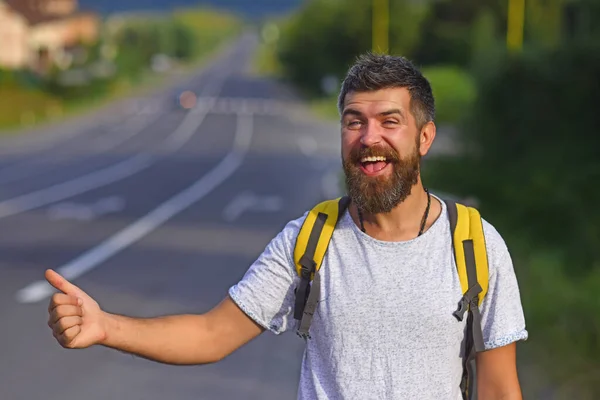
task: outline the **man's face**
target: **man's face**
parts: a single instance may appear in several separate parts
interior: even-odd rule
[[[341,121],[342,139],[342,158],[348,194],[362,211],[373,214],[389,212],[409,195],[412,187],[418,182],[421,155],[420,148],[420,134],[414,117],[410,111],[410,94],[406,88],[393,88],[376,91],[349,93],[346,97]]]

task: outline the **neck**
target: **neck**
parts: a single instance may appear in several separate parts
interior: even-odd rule
[[[396,241],[411,240],[418,236],[423,227],[423,234],[437,218],[441,210],[441,206],[437,200],[432,196],[430,200],[429,210],[427,210],[428,199],[429,195],[420,181],[412,188],[411,193],[407,198],[388,213],[371,214],[362,212],[362,222],[365,232],[371,236],[381,240]],[[351,209],[352,216],[359,227],[361,227],[361,223],[359,214],[355,204],[352,204]],[[423,226],[423,219],[427,212],[427,217]]]

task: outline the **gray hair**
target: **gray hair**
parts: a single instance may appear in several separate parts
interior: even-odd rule
[[[351,92],[365,92],[397,87],[402,88],[407,88],[411,96],[410,109],[416,120],[419,129],[428,122],[434,120],[435,114],[435,104],[430,83],[414,65],[404,57],[376,54],[369,52],[358,57],[355,63],[349,70],[343,82],[338,99],[338,112],[342,113],[347,94]]]

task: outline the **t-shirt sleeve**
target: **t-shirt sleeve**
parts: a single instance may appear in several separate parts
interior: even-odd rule
[[[297,235],[307,212],[302,218],[289,222],[279,234],[271,240],[259,257],[251,265],[241,280],[229,289],[229,296],[245,313],[257,323],[274,334],[280,334],[294,327],[293,308],[295,301],[295,295],[294,290],[298,280],[293,261],[293,251]]]
[[[502,237],[493,226],[484,220],[483,224],[487,250],[488,250],[489,284],[488,291],[481,306],[483,336],[485,349],[488,350],[504,346],[517,341],[524,340],[528,338],[519,288],[512,261],[509,251]]]

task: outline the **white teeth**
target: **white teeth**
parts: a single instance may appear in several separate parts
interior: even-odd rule
[[[377,156],[375,157],[365,157],[361,159],[361,161],[362,163],[367,162],[386,161],[386,157],[382,156]]]

